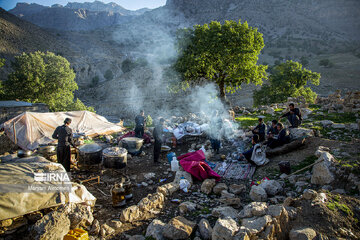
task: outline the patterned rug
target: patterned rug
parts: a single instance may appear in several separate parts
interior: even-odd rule
[[[241,180],[252,179],[252,177],[256,169],[256,167],[251,165],[252,164],[236,163],[232,163],[224,165],[225,164],[220,163],[215,167],[214,171],[220,175],[222,177],[228,179],[234,179]]]

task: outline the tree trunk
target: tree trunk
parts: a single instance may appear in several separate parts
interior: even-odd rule
[[[223,103],[225,107],[229,107],[230,109],[230,105],[231,105],[229,101],[227,100],[226,95],[226,91],[224,82],[223,81],[219,83],[219,94],[221,102]]]

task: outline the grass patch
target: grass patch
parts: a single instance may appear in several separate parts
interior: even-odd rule
[[[321,105],[313,104],[309,104],[309,109],[314,112],[315,111],[319,111],[321,109]]]
[[[354,217],[354,214],[350,208],[345,204],[340,203],[340,201],[341,197],[338,195],[330,195],[332,198],[333,199],[329,201],[326,206],[332,211],[336,211],[339,210],[346,214],[348,216]]]
[[[316,121],[326,120],[330,120],[336,123],[345,123],[343,124],[352,123],[356,123],[356,118],[357,120],[355,113],[332,113],[323,115],[315,114],[311,114],[311,118]]]
[[[293,172],[297,171],[309,165],[314,163],[318,158],[314,155],[312,155],[307,157],[303,160],[303,161],[296,165],[291,166],[292,173]],[[308,171],[310,169],[307,169],[300,172],[301,173]]]

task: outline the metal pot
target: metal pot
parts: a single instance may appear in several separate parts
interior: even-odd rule
[[[123,139],[122,138],[121,143],[122,147],[126,149],[130,154],[136,153],[140,150],[143,145],[143,139],[134,137],[128,137]]]
[[[28,150],[20,150],[17,152],[17,156],[20,158],[28,157],[32,155],[32,152]]]
[[[110,147],[103,150],[102,154],[103,162],[104,167],[108,168],[112,168],[119,169],[126,167],[127,163],[127,150],[123,148],[114,147]]]
[[[56,147],[52,145],[39,145],[38,150],[39,153],[44,154],[54,153],[56,149]]]
[[[99,145],[95,143],[93,144],[86,144],[79,147],[79,163],[85,165],[91,165],[98,164],[101,162],[102,156],[102,147]]]

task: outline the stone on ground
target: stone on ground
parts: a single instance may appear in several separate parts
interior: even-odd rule
[[[224,218],[229,217],[235,219],[237,218],[238,212],[238,211],[233,208],[229,206],[221,206],[214,208],[212,211],[212,216],[219,218]]]
[[[303,228],[299,229],[292,229],[290,232],[290,236],[289,234],[290,240],[312,240],[316,239],[316,233],[313,229],[309,228]]]
[[[204,180],[204,181],[201,186],[201,192],[202,192],[208,195],[212,192],[213,188],[214,187],[216,183],[215,179],[208,179]]]
[[[331,166],[335,161],[334,157],[329,153],[325,151],[321,153],[321,155],[317,161],[324,160],[313,166],[312,172],[313,172],[311,179],[311,183],[313,184],[324,185],[331,183],[335,179],[333,174],[331,171]]]
[[[184,239],[188,239],[190,236],[193,230],[196,225],[195,223],[188,220],[183,217],[179,216],[177,216],[169,221],[169,223],[164,226],[163,231],[163,236],[169,239],[176,240]]]
[[[145,237],[151,237],[157,240],[164,240],[163,232],[164,226],[165,228],[165,223],[157,219],[154,219],[149,225],[147,228],[146,232]]]
[[[184,214],[188,212],[195,211],[197,206],[195,203],[189,202],[184,202],[180,204],[179,207],[180,214]]]
[[[279,193],[283,190],[282,186],[278,181],[272,180],[267,180],[269,181],[265,181],[259,185],[266,191],[267,195],[272,196],[274,196]]]
[[[218,195],[219,195],[221,194],[223,190],[228,190],[228,188],[226,184],[224,183],[219,183],[215,185],[213,189],[213,192]]]
[[[315,190],[309,189],[305,189],[302,196],[303,196],[304,199],[308,200],[312,200],[316,198],[317,196],[317,192]]]
[[[212,240],[226,240],[233,239],[233,238],[238,230],[240,228],[239,227],[235,220],[231,218],[219,218],[216,223],[213,230],[212,235]]]
[[[246,191],[246,185],[242,184],[233,184],[229,186],[229,192],[233,193],[234,194],[240,194]]]
[[[272,219],[270,215],[267,215],[260,217],[246,218],[242,219],[242,226],[243,226],[247,229],[248,229],[251,234],[257,234],[262,231],[264,230],[268,223],[269,223],[273,220]]]
[[[266,214],[268,206],[267,205],[265,202],[252,202],[244,207],[243,210],[240,211],[239,216],[241,218],[249,218],[255,216],[263,216]]]
[[[206,240],[210,240],[212,235],[213,230],[208,220],[202,218],[198,224],[199,231],[202,239]]]
[[[250,197],[253,201],[258,202],[265,202],[267,199],[267,194],[265,190],[260,186],[257,186],[253,185],[250,191]]]

